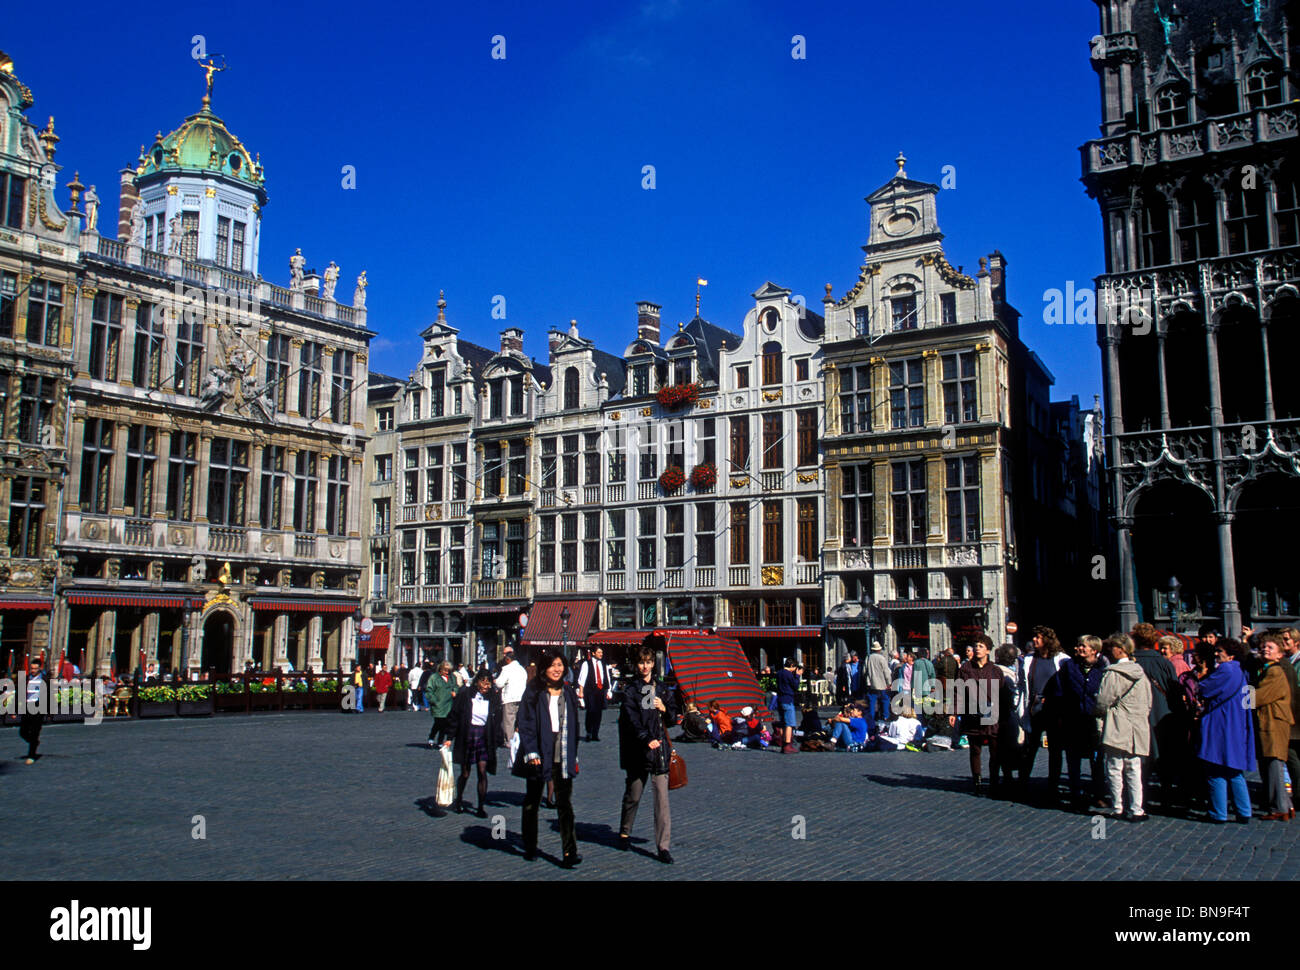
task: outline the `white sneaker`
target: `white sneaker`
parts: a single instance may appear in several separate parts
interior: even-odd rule
[[[732,744],[731,746],[733,750],[741,750],[745,748],[745,744],[739,741]]]

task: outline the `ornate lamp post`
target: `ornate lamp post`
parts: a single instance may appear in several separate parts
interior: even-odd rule
[[[1177,634],[1181,609],[1181,583],[1172,575],[1168,584],[1168,591],[1167,602],[1169,613],[1173,627],[1173,633]]]
[[[561,639],[562,643],[562,652],[567,655],[568,639],[568,625],[570,617],[570,612],[566,604],[562,610],[560,616],[562,623]],[[576,657],[570,658],[571,669]]]

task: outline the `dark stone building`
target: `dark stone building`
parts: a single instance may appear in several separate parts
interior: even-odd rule
[[[1099,204],[1104,228],[1106,271],[1097,281],[1098,337],[1104,360],[1106,447],[1112,520],[1117,533],[1121,626],[1143,619],[1187,630],[1204,621],[1222,625],[1234,635],[1244,623],[1295,623],[1300,613],[1300,561],[1274,543],[1300,535],[1300,385],[1293,370],[1300,353],[1296,279],[1300,274],[1300,197],[1297,186],[1296,16],[1300,3],[1278,0],[1165,3],[1099,0],[1101,29],[1092,42],[1092,63],[1102,80],[1101,136],[1082,146],[1084,185]]]

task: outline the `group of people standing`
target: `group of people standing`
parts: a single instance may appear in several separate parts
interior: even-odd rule
[[[1091,810],[1135,822],[1145,821],[1150,792],[1166,814],[1186,816],[1201,803],[1207,823],[1227,823],[1229,793],[1236,822],[1247,822],[1253,815],[1244,773],[1258,767],[1264,782],[1264,820],[1285,821],[1295,818],[1291,790],[1300,780],[1300,634],[1289,628],[1247,634],[1245,641],[1226,639],[1207,628],[1189,650],[1178,637],[1163,635],[1148,623],[1138,623],[1129,634],[1079,637],[1071,656],[1064,653],[1053,629],[1041,625],[1032,629],[1031,650],[1022,655],[1010,644],[997,648],[983,635],[972,644],[972,657],[957,670],[956,698],[997,697],[992,711],[967,703],[949,711],[949,724],[962,729],[969,740],[971,774],[976,794],[984,792],[980,749],[989,748],[989,793],[1025,798],[1038,749],[1047,743],[1049,798],[1064,798],[1074,810]],[[1089,764],[1090,790],[1083,787],[1082,764]],[[1063,766],[1067,770],[1068,792],[1060,792]]]
[[[498,748],[510,749],[510,773],[525,780],[522,825],[525,860],[537,858],[540,807],[556,808],[561,831],[562,867],[571,868],[583,861],[577,847],[573,784],[580,771],[579,744],[598,741],[604,703],[613,698],[612,674],[599,649],[591,652],[575,674],[563,653],[543,649],[535,663],[524,670],[507,647],[495,679],[486,668],[479,670],[468,685],[455,689],[453,673],[445,662],[425,682],[424,693],[434,720],[428,742],[450,748],[453,763],[460,766],[453,811],[468,812],[464,794],[472,767],[477,770],[477,816],[484,819],[489,776],[498,772]],[[655,654],[645,646],[630,651],[635,673],[624,689],[619,721],[619,759],[626,778],[621,808],[617,849],[628,850],[640,801],[647,787],[653,792],[656,854],[660,862],[673,863],[670,851],[671,818],[667,791],[671,752],[667,730],[680,720],[674,696],[654,674]],[[580,711],[585,707],[585,735],[580,729]]]

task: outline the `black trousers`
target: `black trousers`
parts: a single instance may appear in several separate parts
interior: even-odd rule
[[[35,757],[43,724],[43,714],[31,714],[25,713],[20,716],[19,736],[28,743],[28,752],[27,757]]]
[[[586,692],[586,706],[585,725],[587,735],[594,739],[598,739],[600,727],[605,706],[605,692],[594,687]]]
[[[575,819],[572,803],[573,778],[561,778],[557,769],[553,774],[553,779],[561,833],[563,855],[568,856],[576,854],[577,850]],[[522,826],[524,843],[526,851],[536,851],[538,843],[539,810],[545,783],[541,778],[527,778],[522,814]]]
[[[446,739],[449,720],[449,717],[434,718],[429,735],[429,740],[440,743]]]

